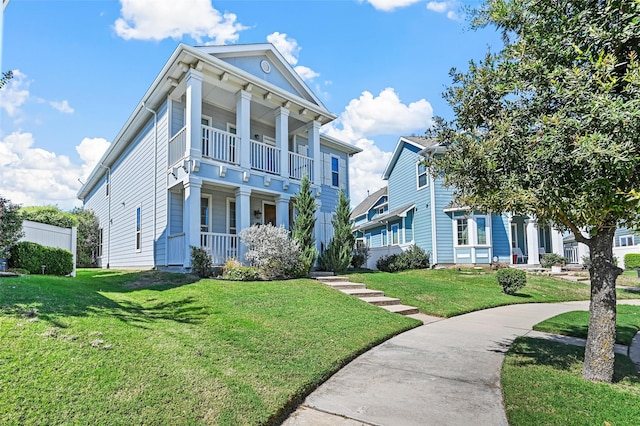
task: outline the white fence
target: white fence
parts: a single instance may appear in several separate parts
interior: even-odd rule
[[[45,246],[64,249],[70,251],[73,256],[73,271],[70,275],[76,277],[76,260],[77,238],[77,228],[64,228],[56,226],[25,220],[22,225],[24,234],[20,241],[24,241],[36,243]]]

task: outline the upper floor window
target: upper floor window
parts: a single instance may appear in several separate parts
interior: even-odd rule
[[[336,157],[332,156],[331,159],[331,172],[332,186],[337,187],[339,186],[339,159]]]
[[[619,246],[625,247],[626,246],[633,246],[634,244],[634,240],[633,235],[624,235],[626,236],[621,236],[619,240]]]
[[[469,245],[468,224],[468,219],[464,218],[456,219],[457,233],[457,245],[461,246],[462,245]]]
[[[417,181],[418,189],[425,188],[428,184],[428,175],[426,166],[421,162],[417,162]]]

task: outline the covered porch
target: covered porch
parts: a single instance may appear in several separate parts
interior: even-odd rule
[[[564,256],[564,252],[563,235],[549,224],[539,224],[536,218],[521,216],[509,216],[510,233],[511,255],[512,255],[511,264],[518,264],[539,265],[541,256],[548,253],[554,253]]]
[[[270,224],[290,229],[290,221],[293,217],[293,205],[289,195],[269,193],[246,187],[226,186],[211,182],[197,182],[192,177],[189,182],[177,185],[169,190],[168,196],[169,204],[167,243],[167,265],[190,267],[190,246],[202,247],[211,256],[214,266],[222,265],[229,259],[243,260],[245,249],[238,235],[244,229],[256,224]]]

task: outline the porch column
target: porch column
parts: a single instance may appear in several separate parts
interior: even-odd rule
[[[289,165],[289,155],[288,132],[288,119],[290,111],[286,108],[280,107],[276,112],[275,132],[276,138],[276,145],[280,150],[280,175],[287,180],[290,176]]]
[[[202,87],[203,73],[192,68],[186,73],[186,111],[185,115],[186,135],[186,153],[192,157],[201,158],[201,146],[202,142],[201,137],[202,101]]]
[[[309,156],[313,159],[313,174],[312,183],[319,185],[323,184],[322,183],[321,166],[322,168],[322,154],[320,151],[320,141],[319,130],[321,126],[319,122],[314,120],[308,132],[308,140],[310,152]]]
[[[201,247],[200,224],[200,205],[202,181],[200,179],[190,176],[189,180],[184,183],[184,205],[183,228],[185,235],[185,254],[184,267],[191,267],[190,246]]]
[[[250,155],[250,139],[251,135],[250,124],[250,108],[251,94],[244,90],[240,90],[236,95],[236,130],[240,140],[240,166],[247,171],[251,170]]]
[[[247,187],[240,187],[235,191],[236,211],[236,228],[238,233],[251,226],[250,217],[250,201],[251,189]],[[243,263],[245,262],[246,247],[242,244],[238,244],[238,260]]]
[[[559,231],[551,227],[551,251],[554,253],[564,257],[564,249],[563,234]]]
[[[526,227],[528,259],[527,263],[530,265],[535,265],[539,264],[539,237],[537,224],[537,220],[533,218],[530,218],[525,221]]]
[[[512,229],[513,215],[512,213],[508,213],[508,224],[507,233],[509,244],[509,263],[511,264],[515,264],[513,260],[513,250],[516,246],[518,241],[514,242],[513,240]]]
[[[285,229],[289,230],[289,208],[290,196],[283,194],[276,198],[276,226],[278,227],[282,225]]]

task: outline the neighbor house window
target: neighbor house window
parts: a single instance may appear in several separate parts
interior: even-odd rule
[[[140,251],[141,249],[141,206],[136,207],[136,237],[135,235],[136,241],[136,251]]]
[[[479,245],[483,245],[487,244],[487,239],[486,218],[484,217],[476,217],[477,233],[477,244]]]
[[[428,184],[428,178],[427,169],[425,165],[421,162],[417,162],[417,171],[418,189],[425,188]]]
[[[397,225],[392,225],[391,231],[392,233],[392,244],[395,245],[399,244],[399,226]]]
[[[371,246],[371,234],[367,234],[365,235],[366,247],[370,248]]]
[[[388,244],[387,230],[385,229],[381,231],[382,245],[383,246],[387,246]]]
[[[331,156],[331,170],[332,186],[337,187],[339,186],[339,159],[336,157]]]
[[[624,236],[621,236],[620,239],[620,246],[633,246],[634,244],[634,239],[632,235],[628,235]]]
[[[468,220],[464,218],[456,220],[457,224],[457,245],[469,245],[468,230]]]

